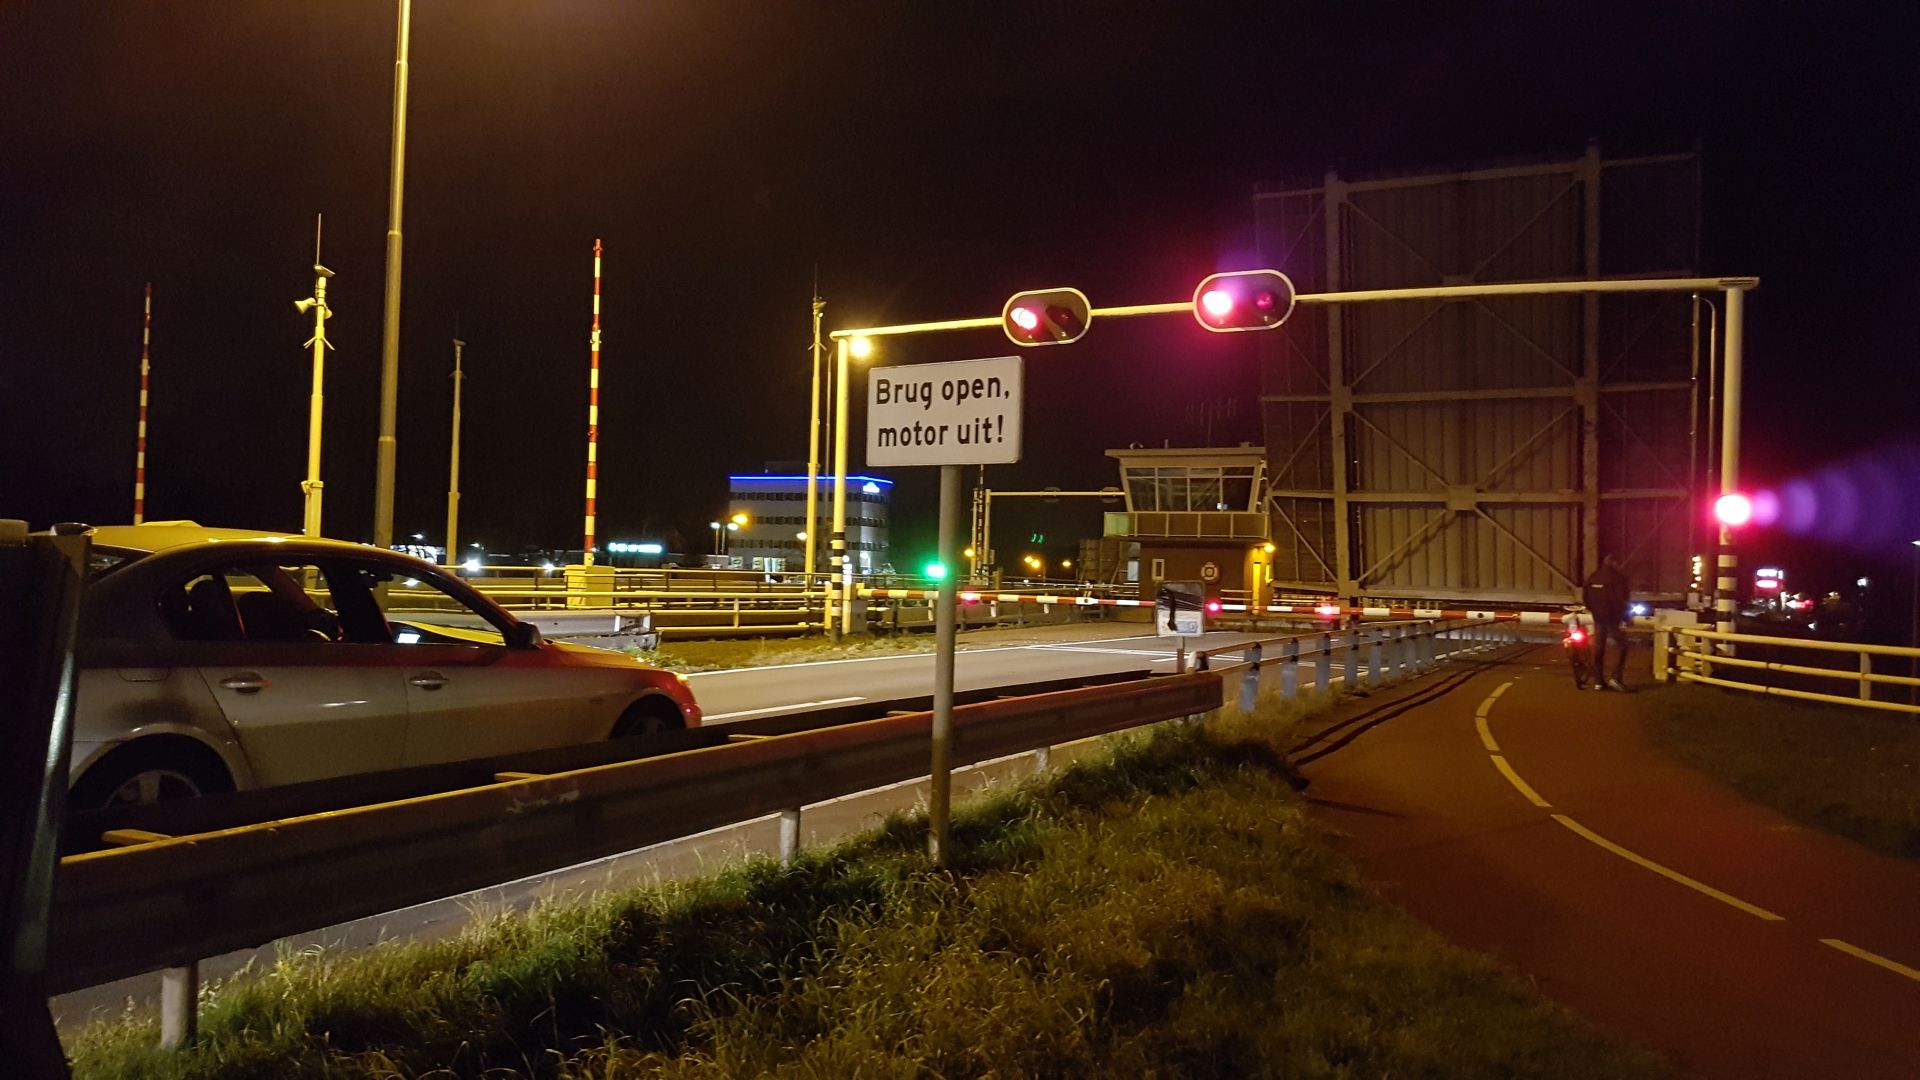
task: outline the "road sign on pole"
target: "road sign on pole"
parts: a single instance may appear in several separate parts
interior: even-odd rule
[[[942,568],[955,565],[962,466],[1018,462],[1021,453],[1022,359],[1016,356],[954,362],[883,367],[870,372],[867,464],[886,466],[940,466],[938,556]],[[957,590],[956,575],[948,571],[938,580],[936,604],[936,665],[930,762],[929,853],[936,868],[949,864],[951,780],[951,731],[954,688]]]
[[[1012,356],[954,362],[877,367],[869,375],[867,464],[877,466],[968,465],[1017,463],[1021,453],[1022,357]]]

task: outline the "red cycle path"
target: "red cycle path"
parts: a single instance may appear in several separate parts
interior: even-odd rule
[[[1397,902],[1457,943],[1490,954],[1533,979],[1544,993],[1619,1035],[1667,1054],[1688,1071],[1712,1077],[1920,1078],[1920,981],[1822,943],[1833,938],[1908,969],[1920,969],[1920,863],[1887,857],[1792,822],[1659,755],[1650,747],[1624,697],[1576,689],[1553,648],[1518,646],[1444,697],[1386,722],[1304,768],[1317,816],[1341,834],[1348,854]],[[1561,815],[1603,839],[1773,916],[1770,920],[1670,879],[1584,837],[1554,817]],[[1512,684],[1486,708],[1487,729],[1508,765],[1549,807],[1536,806],[1496,767],[1474,715],[1502,683]],[[1369,698],[1367,708],[1433,684],[1430,679]]]

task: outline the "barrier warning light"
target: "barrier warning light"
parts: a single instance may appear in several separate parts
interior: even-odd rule
[[[1204,279],[1195,290],[1193,311],[1196,319],[1205,329],[1216,332],[1235,332],[1272,329],[1285,321],[1293,310],[1295,299],[1294,285],[1286,275],[1277,270],[1263,269],[1216,274]]]
[[[1747,495],[1735,492],[1721,495],[1714,504],[1715,518],[1723,525],[1734,528],[1745,526],[1752,520],[1753,510],[1752,501]]]
[[[1091,321],[1091,305],[1086,295],[1076,288],[1061,287],[1017,293],[1009,299],[1003,309],[1003,327],[1010,340],[1019,345],[1042,345],[1072,343],[1085,334]]]

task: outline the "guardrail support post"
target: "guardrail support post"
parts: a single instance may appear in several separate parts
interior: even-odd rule
[[[1315,675],[1316,691],[1321,694],[1327,694],[1330,689],[1331,654],[1334,646],[1332,635],[1328,633],[1322,633],[1315,665]]]
[[[1036,776],[1050,771],[1050,746],[1042,746],[1035,749],[1034,754],[1034,770]]]
[[[160,1045],[163,1049],[177,1049],[190,1045],[197,1035],[197,1011],[199,992],[199,970],[196,962],[180,967],[170,967],[162,970],[160,1013],[161,1030]]]
[[[1865,701],[1872,701],[1872,683],[1870,677],[1872,673],[1872,667],[1871,654],[1863,651],[1859,655],[1859,699]]]
[[[1375,688],[1383,686],[1386,681],[1383,666],[1383,651],[1380,635],[1374,635],[1368,643],[1368,665],[1370,672],[1369,686]]]
[[[1392,678],[1396,683],[1407,677],[1409,665],[1407,656],[1408,642],[1405,626],[1396,628],[1392,632]]]
[[[790,868],[799,849],[801,812],[798,808],[779,811],[779,826],[778,855],[782,868]]]
[[[1299,644],[1297,640],[1288,640],[1284,646],[1284,660],[1280,672],[1280,694],[1283,699],[1293,699],[1298,693],[1298,676]]]
[[[1258,642],[1246,649],[1245,657],[1249,662],[1240,690],[1239,708],[1242,713],[1251,713],[1255,707],[1259,689],[1262,648]]]

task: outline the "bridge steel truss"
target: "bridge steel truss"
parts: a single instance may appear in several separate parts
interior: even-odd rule
[[[1593,146],[1577,159],[1443,174],[1354,181],[1329,171],[1319,186],[1256,195],[1255,217],[1262,264],[1288,272],[1303,294],[1439,288],[1450,294],[1389,303],[1304,303],[1279,333],[1259,335],[1276,585],[1362,596],[1493,602],[1564,602],[1609,551],[1625,558],[1638,595],[1677,597],[1687,589],[1690,555],[1713,543],[1696,517],[1703,405],[1697,344],[1698,295],[1681,291],[1561,292],[1472,288],[1483,283],[1693,278],[1698,260],[1698,157],[1692,154],[1605,160]]]

